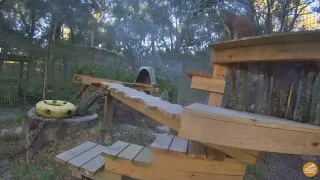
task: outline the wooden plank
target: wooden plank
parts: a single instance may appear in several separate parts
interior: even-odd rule
[[[98,155],[98,156],[92,159],[80,167],[80,171],[81,170],[87,175],[89,175],[94,176],[96,173],[104,168],[104,157],[102,155]]]
[[[107,127],[111,127],[112,126],[113,118],[113,110],[114,102],[113,97],[109,94],[105,97],[104,112],[104,121],[103,126],[104,126],[103,128]]]
[[[213,78],[216,79],[221,80],[225,80],[226,72],[227,71],[226,67],[219,65],[214,65],[213,68]],[[210,92],[209,97],[208,104],[214,106],[220,106],[222,102],[223,94],[225,92],[220,93],[214,92]],[[213,53],[211,53],[211,56],[213,56]]]
[[[106,151],[107,151],[107,147],[100,145],[98,145],[93,148],[72,159],[67,162],[68,169],[69,168],[80,169],[80,167],[94,158],[101,154],[101,152]]]
[[[192,78],[194,76],[204,77],[208,78],[212,78],[212,74],[204,72],[194,71],[189,70],[189,71],[186,72],[186,74],[190,77],[188,78]]]
[[[80,179],[88,179],[86,178],[97,180],[122,180],[122,175],[117,174],[109,171],[100,171],[95,174],[96,175],[87,174],[82,170],[70,169],[72,173],[72,176],[77,178]]]
[[[177,170],[185,172],[187,171],[192,172],[212,174],[235,175],[243,175],[245,174],[246,166],[248,164],[238,161],[227,161],[211,160],[207,160],[199,159],[177,156],[172,156],[168,154],[159,153],[155,153],[153,154],[154,160],[154,166],[161,168],[161,167],[164,168],[173,170]]]
[[[242,180],[242,176],[236,176],[216,174],[211,174],[191,172],[186,171],[172,170],[165,167],[158,167],[154,166],[148,167],[136,166],[132,164],[128,161],[114,161],[107,159],[106,158],[106,162],[107,166],[105,166],[105,170],[124,175],[129,176],[136,179],[160,180],[169,179],[177,179],[190,180],[213,180],[211,179],[218,180]]]
[[[303,131],[303,128],[299,129],[297,126],[294,131],[292,125],[289,129],[284,123],[272,124],[268,123],[273,127],[264,126],[252,117],[253,121],[249,119],[246,122],[241,115],[232,119],[232,114],[228,113],[225,117],[212,113],[212,118],[205,117],[201,111],[201,116],[191,115],[193,114],[184,113],[181,120],[181,127],[179,131],[179,137],[195,140],[200,142],[213,144],[230,147],[254,150],[259,151],[263,151],[293,154],[320,155],[320,149],[319,145],[320,141],[320,136],[319,132],[314,133],[309,131]],[[213,109],[218,107],[209,107]]]
[[[116,142],[110,146],[108,147],[107,151],[104,151],[100,154],[106,158],[109,158],[115,160],[115,157],[120,153],[127,147],[131,144],[130,143],[119,141]]]
[[[250,164],[256,164],[258,159],[257,157],[250,154],[243,149],[236,148],[223,146],[214,144],[209,144],[207,143],[206,145],[215,149],[216,150],[222,151],[224,153],[242,162],[244,162]],[[218,155],[217,157],[219,157]]]
[[[224,93],[225,85],[226,84],[225,80],[222,80],[210,78],[201,77],[197,76],[193,76],[191,82],[191,88],[203,90],[213,92],[222,93],[222,94]]]
[[[145,108],[145,104],[131,99],[125,98],[123,95],[114,93],[115,92],[111,92],[111,95],[123,103],[138,111],[155,120],[162,124],[163,124],[175,130],[178,130],[180,127],[180,117],[173,116],[169,116],[157,110],[158,109]]]
[[[210,160],[218,160],[223,161],[227,158],[225,153],[219,150],[213,148],[209,146],[205,146],[206,156],[207,159]]]
[[[82,101],[83,101],[87,100],[89,93],[89,91],[87,87],[83,92],[82,95]]]
[[[174,137],[175,136],[169,135],[158,135],[155,140],[150,146],[151,149],[152,147],[152,150],[162,151],[167,152]]]
[[[97,146],[97,144],[89,141],[88,141],[84,143],[71,149],[56,156],[55,159],[58,162],[62,164],[66,164],[67,162],[68,161],[73,158]]]
[[[121,84],[127,87],[133,88],[139,90],[154,92],[157,92],[158,90],[159,89],[155,86],[146,84],[138,83],[132,83],[120,81],[112,80],[108,79],[96,78],[85,76],[81,76],[81,79],[80,83],[97,86],[99,84],[100,84],[100,88],[107,88],[104,83],[110,83],[108,82]],[[73,82],[79,83],[79,80],[75,81]]]
[[[184,108],[184,113],[190,114],[201,117],[234,123],[239,123],[252,126],[256,126],[289,130],[302,132],[306,132],[320,134],[320,127],[315,125],[286,120],[284,119],[271,116],[263,115],[252,113],[234,110],[225,108],[206,105],[205,104],[195,103]]]
[[[133,144],[131,144],[119,154],[116,156],[116,160],[127,160],[132,161],[138,154],[143,148],[144,147],[139,145]]]
[[[189,140],[187,156],[192,158],[203,159],[207,159],[206,150],[205,146],[202,144],[196,141]]]
[[[215,64],[223,64],[243,62],[268,62],[291,61],[315,61],[319,60],[318,51],[320,47],[320,42],[304,42],[302,43],[275,44],[272,44],[256,46],[242,47],[230,49],[220,50],[215,52],[211,58],[211,62]]]
[[[255,46],[271,44],[279,44],[292,43],[315,42],[319,42],[320,40],[320,32],[318,31],[309,31],[305,32],[296,32],[282,33],[267,35],[251,37],[244,38],[236,40],[232,40],[220,42],[215,43],[210,45],[214,50],[218,50],[235,48],[240,47]]]
[[[174,137],[170,146],[168,150],[169,150],[168,153],[182,156],[186,156],[187,155],[188,141],[189,140],[177,137]]]
[[[140,166],[151,166],[152,162],[152,154],[149,148],[148,147],[144,147],[137,156],[133,159],[132,164]]]

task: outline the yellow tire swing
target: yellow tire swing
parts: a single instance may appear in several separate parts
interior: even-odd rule
[[[44,116],[50,118],[64,118],[73,116],[75,114],[77,107],[71,103],[66,101],[54,100],[41,100],[43,101],[39,101],[36,105],[36,111],[39,115]]]

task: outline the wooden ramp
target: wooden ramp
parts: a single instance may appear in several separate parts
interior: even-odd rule
[[[129,88],[117,83],[101,83],[103,87],[111,91],[111,96],[117,99],[133,108],[138,111],[167,126],[177,131],[180,127],[180,119],[183,109],[181,105],[176,104],[172,104],[161,99],[157,97],[152,96],[140,91],[138,91],[135,89]]]
[[[238,111],[224,108],[205,105],[196,103],[189,106],[185,107],[181,120],[181,127],[178,136],[181,137],[194,140],[205,143],[252,150],[283,153],[294,154],[320,155],[320,127],[318,126],[306,124],[273,117]]]
[[[230,158],[223,157],[224,153],[220,154],[219,152],[195,142],[180,138],[168,135],[160,135],[150,147],[145,147],[134,144],[131,144],[124,148],[118,155],[103,152],[102,155],[105,156],[105,170],[119,174],[124,175],[138,179],[163,180],[163,179],[172,180],[180,179],[207,180],[215,179],[216,180],[241,180],[246,170],[246,164]]]

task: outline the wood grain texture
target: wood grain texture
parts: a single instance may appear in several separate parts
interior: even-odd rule
[[[113,118],[113,110],[114,102],[113,97],[109,94],[105,97],[104,112],[104,121],[103,126],[104,124],[103,128],[107,127],[111,127],[112,126]]]
[[[200,173],[184,171],[174,170],[163,167],[158,167],[154,166],[148,167],[136,166],[132,164],[128,161],[114,161],[107,159],[106,160],[106,165],[105,170],[119,174],[129,176],[136,179],[140,179],[157,180],[171,179],[196,180],[213,180],[211,179],[218,180],[241,180],[243,176],[237,176],[216,174],[212,174]]]
[[[148,147],[144,147],[134,159],[133,158],[132,164],[139,166],[151,166],[153,158],[152,159],[152,154],[149,148]]]
[[[169,154],[158,153],[154,153],[153,155],[154,159],[154,164],[152,164],[156,167],[174,170],[179,170],[185,172],[192,172],[212,174],[236,175],[244,175],[246,168],[246,163],[245,163],[238,161],[227,161],[213,160],[209,159],[205,160],[193,158],[188,158],[187,156],[181,157],[183,156],[173,156]]]
[[[108,150],[107,149],[107,147],[100,145],[98,145],[93,148],[87,151],[72,159],[67,162],[67,164],[68,168],[72,168],[79,169],[80,167],[96,157],[101,154],[101,152]]]
[[[60,154],[55,157],[55,160],[60,163],[65,164],[71,159],[93,148],[98,145],[98,144],[88,141],[84,143],[71,149]]]
[[[190,70],[185,73],[190,77],[188,78],[192,78],[194,76],[204,77],[208,78],[212,78],[212,74],[210,73],[196,71],[192,71]]]
[[[320,42],[305,42],[303,43],[299,43],[277,44],[271,44],[256,46],[242,47],[230,49],[218,50],[214,53],[212,57],[211,62],[215,64],[224,64],[242,62],[271,62],[294,61],[315,61],[319,60],[318,51],[320,47]]]
[[[308,31],[306,32],[298,32],[282,33],[267,35],[259,36],[244,38],[236,40],[231,40],[227,41],[219,42],[209,45],[210,46],[215,50],[229,49],[234,48],[252,46],[257,46],[269,44],[274,44],[293,43],[314,42],[319,42],[320,40],[320,32],[318,31]]]
[[[171,144],[174,137],[175,136],[169,135],[158,135],[155,140],[150,146],[151,149],[163,151],[167,152],[168,148],[169,150],[170,144]]]
[[[313,125],[291,121],[275,117],[240,111],[233,110],[225,108],[206,105],[204,104],[196,103],[185,107],[184,112],[185,113],[210,119],[214,119],[216,120],[239,124],[239,123],[252,126],[256,126],[279,129],[296,131],[299,132],[307,132],[311,133],[320,134],[320,127]]]
[[[120,153],[116,156],[116,160],[122,160],[120,159],[132,161],[139,153],[143,148],[143,146],[140,146],[135,144],[131,144],[127,147]]]
[[[187,156],[192,158],[201,159],[207,159],[205,144],[204,146],[203,144],[196,141],[189,140],[188,147],[188,149]]]
[[[115,157],[120,153],[127,147],[131,144],[126,142],[120,141],[118,141],[116,142],[110,146],[104,151],[100,154],[106,158],[109,158],[115,160]]]
[[[256,125],[257,120],[253,121],[249,119],[247,123],[241,123],[244,121],[240,116],[236,116],[237,118],[232,121],[221,118],[219,120],[219,115],[215,114],[214,113],[213,118],[206,118],[201,116],[185,113],[182,118],[181,123],[181,127],[179,131],[179,137],[181,137],[198,141],[205,143],[213,144],[230,147],[261,151],[295,154],[320,155],[320,147],[318,146],[320,142],[320,133],[314,133],[306,132],[289,129],[284,125],[279,126],[268,127],[260,125]]]
[[[170,146],[168,150],[169,150],[168,153],[182,156],[186,156],[187,154],[188,145],[188,141],[189,140],[178,137],[174,137]]]
[[[133,98],[133,99],[125,97],[124,94],[112,92],[111,91],[111,95],[123,103],[126,104],[132,108],[146,115],[162,124],[163,124],[177,131],[180,127],[180,118],[182,111],[176,109],[172,109],[172,111],[180,111],[178,112],[173,112],[176,114],[167,113],[163,113],[168,111],[167,110],[163,110],[146,105],[144,102],[138,101],[137,100]]]
[[[191,88],[207,91],[219,93],[224,93],[225,85],[225,80],[222,80],[210,78],[195,76],[193,76],[191,82]]]
[[[104,157],[102,155],[98,155],[98,156],[92,159],[80,167],[80,169],[84,172],[85,172],[86,175],[91,175],[91,176],[95,175],[98,172],[104,168]]]

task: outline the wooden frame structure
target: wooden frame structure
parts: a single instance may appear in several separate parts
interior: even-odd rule
[[[75,75],[74,82],[79,82],[108,90],[109,94],[105,102],[105,125],[112,125],[112,98],[117,99],[136,110],[173,129],[178,131],[178,137],[158,137],[149,148],[122,142],[122,152],[117,144],[100,151],[105,159],[104,171],[96,174],[116,173],[142,179],[158,179],[163,176],[164,172],[172,172],[175,176],[166,177],[170,179],[179,179],[187,177],[174,171],[178,169],[192,172],[188,178],[193,174],[202,173],[209,173],[205,167],[198,169],[190,163],[196,162],[200,164],[212,163],[210,157],[219,157],[219,161],[211,165],[213,176],[197,175],[193,179],[242,179],[248,164],[255,164],[263,152],[275,152],[295,154],[320,155],[319,137],[320,127],[267,116],[233,110],[220,107],[225,89],[227,68],[234,63],[248,63],[259,61],[265,62],[270,61],[293,61],[302,60],[315,61],[320,59],[318,52],[320,45],[320,32],[305,32],[301,33],[292,33],[241,39],[213,44],[211,58],[213,65],[213,73],[187,72],[191,80],[191,88],[209,91],[208,105],[200,104],[194,104],[183,108],[179,105],[166,102],[160,99],[141,92],[145,88],[151,90],[155,87],[94,78]],[[230,163],[236,166],[239,171],[219,176],[213,172],[225,163]],[[147,165],[152,161],[144,156],[150,156],[150,152],[153,158],[152,163],[158,164],[151,167]],[[99,161],[103,161],[99,153],[95,152]],[[89,173],[91,178],[96,179],[100,178]],[[157,172],[152,176],[150,168]],[[215,152],[210,156],[204,152]],[[157,169],[157,165],[162,168]],[[170,165],[171,161],[174,165]],[[162,170],[167,168],[167,171]]]

